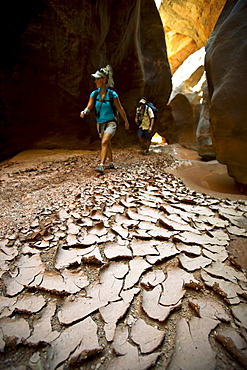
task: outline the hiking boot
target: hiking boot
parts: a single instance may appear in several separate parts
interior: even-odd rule
[[[111,163],[107,165],[104,167],[107,169],[114,169],[115,168],[114,163]]]
[[[104,173],[104,165],[102,165],[100,164],[95,170],[100,173]]]
[[[150,154],[149,150],[147,149],[145,150],[144,150],[143,154],[146,155]]]

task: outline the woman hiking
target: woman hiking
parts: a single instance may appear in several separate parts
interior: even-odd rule
[[[117,93],[113,90],[114,84],[112,76],[112,68],[108,64],[107,66],[96,71],[92,76],[95,80],[97,90],[94,90],[90,95],[88,103],[85,109],[80,113],[80,117],[83,118],[95,107],[96,113],[96,117],[97,129],[101,142],[100,164],[95,170],[101,173],[104,173],[105,168],[114,168],[113,155],[112,153],[111,140],[115,133],[117,128],[117,119],[114,111],[115,107],[123,119],[125,124],[125,129],[129,130],[129,123],[125,111],[122,106]],[[109,163],[106,167],[105,163],[108,157]]]

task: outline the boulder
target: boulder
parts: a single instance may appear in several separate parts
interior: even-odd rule
[[[160,117],[165,108],[171,91],[171,74],[166,51],[165,37],[162,23],[154,1],[143,0],[109,1],[105,0],[97,1],[92,0],[63,2],[53,0],[37,1],[25,4],[16,1],[14,8],[11,1],[5,4],[5,16],[1,21],[2,48],[0,93],[2,98],[1,111],[1,133],[0,160],[26,149],[54,149],[58,148],[73,149],[81,149],[94,148],[93,143],[98,144],[94,113],[82,120],[79,116],[80,111],[85,108],[90,93],[95,87],[91,74],[107,64],[111,64],[114,72],[115,88],[128,115],[131,127],[128,134],[122,124],[114,138],[114,144],[120,147],[137,142],[136,127],[134,120],[135,107],[140,97],[144,95],[158,107]]]
[[[209,108],[212,137],[217,159],[220,163],[226,164],[230,176],[232,176],[236,183],[246,189],[247,181],[247,152],[246,148],[247,138],[246,121],[247,123],[247,92],[246,88],[247,74],[246,62],[247,50],[246,38],[247,30],[247,11],[246,0],[228,0],[222,12],[214,30],[206,46],[206,53],[205,66],[207,75],[209,94]]]
[[[172,80],[173,88],[168,105],[171,110],[173,120],[167,131],[165,138],[169,144],[177,143],[190,149],[197,150],[196,132],[202,106],[201,102],[202,98],[202,87],[205,82],[204,63],[205,51],[203,47],[186,59],[173,75]]]

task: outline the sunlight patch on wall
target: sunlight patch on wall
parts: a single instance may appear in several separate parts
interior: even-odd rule
[[[159,10],[162,0],[155,0],[156,6],[158,10]]]

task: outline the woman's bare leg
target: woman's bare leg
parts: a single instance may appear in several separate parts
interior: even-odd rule
[[[104,133],[103,138],[102,136],[101,147],[101,153],[100,157],[101,159],[101,163],[104,164],[106,160],[107,156],[111,163],[112,161],[112,154],[111,141],[110,141],[113,135],[108,133]]]

